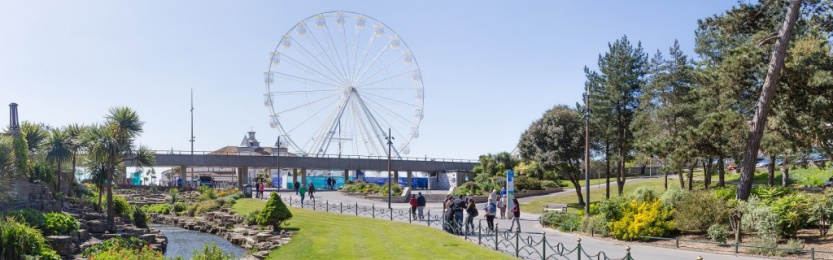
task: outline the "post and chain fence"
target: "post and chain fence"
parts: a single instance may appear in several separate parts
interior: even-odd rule
[[[469,241],[512,256],[524,259],[580,259],[615,260],[633,260],[630,251],[630,247],[626,247],[624,257],[611,258],[604,252],[591,254],[583,247],[579,238],[575,247],[569,248],[562,243],[548,240],[544,232],[517,232],[499,231],[497,222],[493,230],[486,228],[482,225],[482,219],[480,219],[476,226],[472,223],[471,228],[464,224],[462,220],[449,217],[443,212],[439,214],[433,214],[428,209],[421,219],[418,215],[412,214],[410,209],[389,209],[385,207],[368,206],[355,203],[331,203],[327,200],[323,201],[306,199],[302,204],[301,200],[290,195],[282,198],[285,203],[293,207],[350,215],[405,222],[417,224],[424,224],[428,226],[440,227],[447,232],[457,235]]]

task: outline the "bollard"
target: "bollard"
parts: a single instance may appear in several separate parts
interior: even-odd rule
[[[413,213],[412,215],[411,211],[408,212],[409,218],[409,223],[412,223],[412,219]]]
[[[815,260],[815,252],[814,248],[811,248],[811,260]]]
[[[392,208],[388,210],[390,210],[390,220],[393,221],[393,209]]]
[[[480,222],[478,225],[478,244],[481,245],[482,245],[482,227]]]
[[[516,241],[515,248],[515,256],[518,257],[519,257],[519,240],[520,234],[521,233],[517,232],[515,234]]]
[[[738,254],[739,250],[739,243],[736,242],[735,245],[735,254]]]
[[[679,248],[679,236],[675,237],[675,244],[676,248]]]
[[[578,258],[576,259],[581,260],[581,250],[582,252],[581,245],[581,238],[578,238],[577,241],[578,245],[577,243],[577,247],[576,249]]]

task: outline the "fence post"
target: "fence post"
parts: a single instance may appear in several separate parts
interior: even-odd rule
[[[482,240],[481,242],[482,236],[482,226],[480,222],[478,225],[478,244],[481,245],[482,245]]]
[[[428,213],[427,216],[427,224],[430,228],[431,222],[431,217],[430,210],[428,210],[427,213]]]
[[[632,249],[628,246],[626,248],[626,259],[630,260],[634,259],[631,256],[630,250]],[[701,258],[700,260],[702,260]]]
[[[409,216],[409,223],[412,223],[412,218],[413,214],[411,213],[414,212],[409,210],[408,214]]]
[[[291,207],[292,205],[292,197],[290,194],[289,199],[289,203]]]
[[[343,214],[343,203],[342,202],[338,203],[340,204],[340,214]]]
[[[393,221],[393,209],[392,208],[388,210],[390,210],[390,220]]]
[[[542,241],[542,253],[543,251],[542,257],[543,259],[547,259],[546,254],[547,243],[546,236],[546,232],[543,232]]]
[[[814,260],[815,260],[815,252],[814,248],[811,248],[810,253],[811,251],[811,259]]]
[[[576,252],[577,250],[577,259],[580,260],[581,260],[581,253],[582,249],[581,244],[581,238],[578,238],[577,241],[578,244],[577,245]]]
[[[675,239],[675,244],[676,248],[679,248],[679,236],[676,236]]]
[[[735,254],[738,254],[739,250],[739,243],[736,242],[735,245]]]
[[[316,208],[316,204],[317,204],[314,199],[313,201],[312,199],[313,209],[315,212]]]
[[[325,200],[326,210],[326,212],[329,212],[329,205],[328,200]]]
[[[355,211],[357,217],[358,215],[358,205],[356,201],[355,206]]]
[[[495,232],[495,249],[496,251],[500,250],[498,248],[499,242],[498,244],[499,232]],[[495,224],[496,230],[498,230],[497,227],[498,224],[497,223]]]
[[[516,239],[515,240],[516,244],[515,245],[515,256],[518,257],[519,257],[519,240],[520,234],[521,233],[517,232],[515,234]]]

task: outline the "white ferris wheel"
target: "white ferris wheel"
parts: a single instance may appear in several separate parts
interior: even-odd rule
[[[270,53],[269,69],[265,72],[265,86],[264,103],[269,109],[270,127],[278,129],[282,142],[303,156],[346,155],[362,155],[379,156],[388,154],[388,133],[390,128],[393,145],[391,156],[397,158],[409,153],[409,143],[419,136],[419,125],[423,117],[424,91],[420,69],[412,52],[398,34],[380,21],[359,13],[340,11],[316,14],[300,21],[282,36],[274,51]]]

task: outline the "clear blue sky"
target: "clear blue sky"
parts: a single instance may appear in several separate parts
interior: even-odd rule
[[[21,119],[60,126],[75,122],[88,123],[100,122],[111,106],[127,106],[136,109],[146,125],[139,142],[154,149],[189,150],[189,91],[194,88],[196,151],[206,151],[239,143],[242,136],[251,129],[257,131],[261,143],[274,144],[277,132],[269,127],[268,113],[263,104],[263,73],[269,62],[268,54],[290,28],[303,19],[317,13],[342,10],[363,13],[381,21],[398,32],[419,61],[425,89],[424,118],[420,126],[420,137],[411,143],[411,156],[474,159],[481,154],[513,150],[523,130],[546,110],[556,104],[573,104],[580,100],[585,78],[582,70],[585,65],[595,70],[598,55],[607,51],[607,44],[626,34],[632,42],[641,41],[647,53],[666,51],[676,38],[691,57],[696,19],[724,11],[737,3],[733,1],[194,1],[24,1],[1,0],[0,5],[0,103],[4,107],[0,117],[4,126],[8,123],[7,103],[18,102]]]

